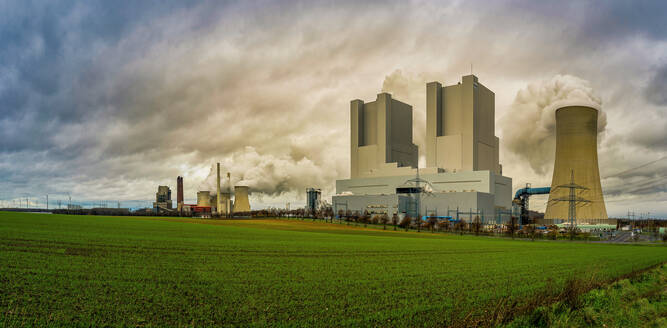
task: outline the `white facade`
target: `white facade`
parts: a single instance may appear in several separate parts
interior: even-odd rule
[[[491,205],[508,209],[511,207],[512,182],[510,178],[498,175],[488,171],[473,171],[450,173],[446,172],[425,174],[420,168],[420,178],[430,183],[433,188],[432,193],[469,193],[480,192],[498,196]],[[387,195],[396,194],[396,188],[403,186],[407,180],[414,179],[416,175],[416,169],[413,169],[415,175],[403,176],[370,177],[341,180],[336,180],[336,191],[338,195]]]

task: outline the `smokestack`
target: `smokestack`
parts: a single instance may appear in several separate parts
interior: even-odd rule
[[[569,197],[570,190],[566,187],[572,184],[574,178],[574,184],[585,187],[574,196],[590,202],[581,202],[576,208],[576,220],[580,223],[594,223],[608,219],[600,182],[597,147],[597,135],[598,109],[586,106],[566,106],[556,110],[556,151],[551,190],[545,214],[545,219],[555,219],[568,220],[569,202],[560,201]]]
[[[217,191],[216,208],[219,216],[220,215],[221,215],[223,209],[222,206],[221,190],[220,185],[220,163],[217,163]]]
[[[231,217],[232,207],[232,203],[231,196],[232,198],[231,187],[231,176],[230,172],[227,172],[228,184],[228,194],[226,202],[226,213],[227,217]]]
[[[177,178],[177,208],[178,212],[181,212],[184,201],[183,188],[183,177],[179,176]]]

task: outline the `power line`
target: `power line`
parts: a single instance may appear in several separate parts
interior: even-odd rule
[[[638,169],[645,167],[658,162],[662,160],[667,159],[667,155],[663,157],[658,159],[629,169],[623,171],[609,176],[604,177],[603,179],[605,179],[619,176],[632,171]]]

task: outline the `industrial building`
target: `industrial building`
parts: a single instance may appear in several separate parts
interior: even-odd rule
[[[249,213],[251,210],[249,202],[249,187],[245,186],[234,186],[234,194],[233,213]]]
[[[197,192],[196,204],[185,204],[183,196],[183,177],[177,177],[178,198],[178,210],[179,214],[184,216],[209,217],[230,217],[236,214],[241,214],[245,215],[251,211],[249,200],[249,195],[250,191],[248,186],[235,186],[233,194],[230,190],[225,191],[221,189],[220,170],[220,164],[217,162],[216,173],[216,190],[212,192],[208,190],[204,190]],[[227,172],[227,178],[231,186],[231,176]]]
[[[375,102],[365,103],[360,100],[351,100],[351,179],[336,180],[336,194],[332,199],[334,212],[345,211],[408,215],[412,217],[424,215],[455,216],[467,221],[477,216],[486,222],[506,220],[511,211],[512,179],[502,176],[502,167],[499,162],[499,140],[495,135],[495,94],[480,83],[475,75],[467,75],[456,85],[443,87],[437,81],[426,84],[427,107],[426,134],[426,168],[417,168],[418,148],[412,142],[412,107],[395,99],[386,93],[379,94]]]
[[[608,217],[602,192],[599,170],[597,148],[597,135],[598,109],[586,106],[567,106],[555,110],[556,122],[556,148],[553,175],[545,216],[545,223],[555,223],[569,222],[576,225],[577,223],[604,224],[608,222]]]
[[[158,186],[158,190],[156,194],[156,200],[153,204],[153,208],[156,210],[161,209],[166,209],[171,210],[173,206],[171,196],[171,189],[167,186]]]
[[[321,189],[311,188],[307,188],[306,190],[307,200],[306,205],[306,209],[310,214],[315,213],[315,211],[319,210],[322,204],[321,195]]]

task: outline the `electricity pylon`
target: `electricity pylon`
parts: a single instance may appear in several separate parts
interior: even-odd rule
[[[568,197],[563,197],[552,199],[551,202],[568,202],[568,220],[569,228],[574,231],[577,225],[576,210],[577,206],[581,204],[587,204],[592,202],[577,195],[577,190],[585,191],[589,189],[589,188],[576,184],[574,178],[574,173],[572,169],[571,174],[571,180],[569,184],[559,185],[555,188],[565,188],[569,189]]]

